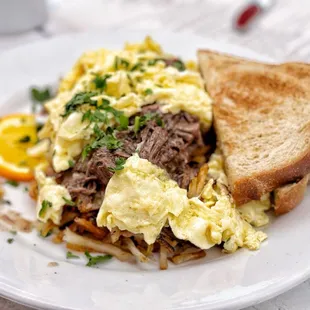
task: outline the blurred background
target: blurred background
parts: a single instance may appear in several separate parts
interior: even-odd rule
[[[105,29],[157,29],[192,33],[219,41],[233,43],[245,46],[280,61],[292,59],[310,61],[310,0],[255,0],[251,1],[239,0],[158,0],[154,1],[146,0],[83,0],[0,0],[0,53],[17,45],[47,38],[67,33]],[[239,16],[239,29],[235,26],[237,21]]]
[[[0,0],[0,54],[16,46],[50,38],[58,35],[104,29],[119,30],[123,29],[130,30],[156,30],[192,33],[213,40],[244,46],[278,61],[296,60],[310,62],[310,0],[304,0],[160,0],[16,0]],[[247,310],[303,310],[310,309],[310,280],[292,290],[260,305],[247,308]],[[24,310],[28,308],[0,298],[0,309],[9,310]]]

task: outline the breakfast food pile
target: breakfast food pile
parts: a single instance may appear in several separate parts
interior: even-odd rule
[[[258,64],[208,51],[198,52],[201,76],[195,62],[185,62],[176,56],[164,53],[161,47],[148,36],[141,44],[126,44],[123,50],[115,51],[101,49],[84,53],[61,82],[56,96],[45,103],[44,110],[49,117],[38,135],[39,142],[27,147],[27,157],[36,163],[35,177],[29,193],[36,201],[36,212],[39,223],[38,228],[44,237],[52,233],[52,240],[57,243],[65,242],[69,251],[81,251],[91,258],[90,252],[109,254],[123,261],[137,260],[145,263],[158,251],[160,269],[167,269],[169,260],[176,264],[203,257],[211,247],[218,246],[229,254],[243,247],[256,251],[268,235],[255,228],[268,224],[269,218],[266,212],[273,208],[277,214],[286,213],[301,201],[307,184],[310,165],[310,134],[309,119],[301,115],[309,110],[309,91],[305,86],[310,79],[309,68],[301,75],[297,65],[275,66]],[[291,88],[296,79],[302,80],[296,94],[299,104],[283,93],[283,87]],[[294,113],[290,131],[286,131],[285,120]],[[293,148],[290,154],[279,154],[282,149]],[[281,112],[285,98],[288,113]],[[274,106],[266,101],[274,97]],[[291,142],[299,141],[298,150]],[[273,80],[273,90],[267,88]],[[268,76],[263,75],[267,70],[271,71]],[[276,122],[273,115],[278,115]]]

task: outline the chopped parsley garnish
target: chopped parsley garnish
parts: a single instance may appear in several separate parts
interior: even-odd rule
[[[69,250],[66,254],[66,258],[69,259],[80,259],[80,257],[76,255],[75,255],[71,252]]]
[[[116,56],[114,62],[114,69],[117,70],[123,67],[123,68],[128,69],[130,64],[126,59],[122,58],[121,58],[118,56]]]
[[[104,91],[106,89],[107,85],[107,79],[111,77],[113,75],[109,74],[106,74],[102,76],[96,75],[94,79],[93,78],[93,83],[94,83],[96,88],[102,90],[100,91]]]
[[[7,180],[5,183],[13,187],[18,187],[19,185],[20,184],[16,181],[14,180]]]
[[[74,202],[71,200],[67,199],[64,197],[61,198],[65,201],[66,205],[72,206],[76,206],[75,202]]]
[[[140,130],[140,129],[146,125],[148,121],[153,120],[155,121],[157,125],[163,127],[163,122],[159,115],[155,113],[146,113],[145,115],[141,116],[136,116],[134,122],[134,133],[137,134]]]
[[[140,62],[136,63],[130,70],[130,71],[134,71],[139,70],[142,68],[143,64]]]
[[[44,124],[40,123],[37,123],[36,126],[36,131],[38,132],[43,128]]]
[[[73,160],[68,160],[68,164],[70,168],[73,168],[75,164]]]
[[[97,263],[102,263],[107,261],[108,260],[112,258],[112,256],[111,255],[107,255],[91,256],[87,251],[84,253],[88,260],[88,263],[85,265],[89,267],[99,264]]]
[[[71,100],[65,105],[65,112],[61,116],[65,117],[77,110],[77,108],[81,106],[81,105],[88,104],[96,106],[97,104],[97,102],[91,99],[91,98],[99,93],[95,92],[81,92],[76,94],[75,94]]]
[[[116,158],[115,163],[115,167],[113,168],[114,167],[109,167],[109,170],[115,172],[115,171],[119,171],[123,169],[124,167],[124,163],[125,165],[126,160],[125,158],[119,157],[120,158]]]
[[[116,121],[120,126],[121,129],[127,129],[129,121],[122,111],[119,111],[110,106],[108,100],[103,99],[102,104],[98,105],[95,110],[89,110],[84,113],[82,118],[82,122],[88,120],[90,124],[91,123],[99,123],[108,124],[109,118],[107,113],[111,113],[114,117]]]
[[[33,103],[32,106],[32,112],[36,112],[38,104],[39,105],[41,105],[48,100],[52,98],[51,92],[49,88],[41,89],[39,89],[34,87],[30,89],[30,96]]]
[[[140,116],[136,116],[134,120],[134,133],[137,134],[140,129],[141,125],[140,127],[140,118],[141,118]]]
[[[50,230],[49,230],[45,236],[42,236],[42,233],[41,236],[45,238],[49,237],[52,233],[52,229]]]
[[[128,72],[127,74],[127,78],[129,82],[128,83],[130,87],[134,87],[134,83],[132,79],[132,78]]]
[[[7,238],[7,243],[11,244],[15,241],[14,240],[13,238],[9,238],[8,240]]]
[[[176,60],[172,60],[174,61],[169,65],[175,68],[179,71],[185,71],[186,69],[185,65],[181,60],[177,59]]]
[[[125,130],[128,128],[129,122],[129,118],[122,114],[119,117],[119,119],[120,129]]]
[[[34,87],[30,89],[31,94],[31,98],[34,102],[35,101],[42,103],[52,98],[51,92],[49,88],[41,89],[41,90],[37,88]]]
[[[26,166],[27,165],[27,161],[25,160],[21,161],[17,164],[20,166]]]
[[[24,191],[27,192],[29,192],[29,188],[28,187],[24,187]]]
[[[101,110],[97,110],[93,111],[89,110],[83,114],[82,121],[83,123],[86,119],[87,120],[91,123],[95,122],[96,123],[100,122],[105,123],[107,123],[108,117],[107,119],[107,114],[100,111]]]
[[[4,199],[0,199],[0,204],[3,204],[12,205],[11,201],[9,200]]]
[[[97,149],[101,147],[105,147],[110,150],[117,149],[121,147],[122,146],[122,142],[118,140],[115,136],[113,129],[110,127],[107,128],[106,132],[105,132],[99,128],[97,124],[95,124],[94,129],[95,136],[96,136],[94,141],[93,141],[84,148],[82,152],[82,158],[85,159],[91,151]]]
[[[26,143],[31,141],[31,137],[28,135],[26,135],[21,138],[19,140],[20,143]]]
[[[153,94],[153,90],[149,88],[148,88],[146,89],[145,89],[143,93],[145,94],[143,95],[149,95]]]
[[[153,59],[149,60],[147,64],[149,65],[147,66],[152,66],[157,65],[155,64],[159,61],[162,61],[162,59],[158,58],[157,59]]]
[[[17,233],[17,231],[10,231],[11,234],[16,235]]]
[[[52,203],[51,202],[47,200],[43,200],[41,206],[41,208],[39,212],[39,217],[43,217],[46,213],[48,209],[52,207]]]
[[[152,66],[156,65],[156,63],[160,61],[164,61],[166,65],[167,66],[171,66],[175,68],[179,71],[183,71],[186,70],[186,66],[185,66],[184,62],[179,59],[175,59],[155,58],[156,59],[152,59],[147,62],[148,66]]]

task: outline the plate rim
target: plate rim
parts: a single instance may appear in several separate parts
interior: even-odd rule
[[[303,273],[296,274],[289,278],[284,282],[278,281],[277,283],[273,283],[266,294],[266,289],[258,289],[253,295],[247,295],[245,299],[241,301],[233,300],[225,300],[211,309],[230,309],[250,306],[258,302],[262,302],[280,294],[298,285],[310,277],[310,268]],[[76,308],[70,308],[40,300],[38,295],[31,297],[27,291],[23,290],[15,289],[5,283],[0,278],[0,296],[30,307],[61,310],[68,309],[78,309]],[[57,44],[57,42],[71,38],[79,38],[90,35],[90,36],[99,35],[103,37],[111,32],[106,29],[103,32],[98,30],[89,32],[74,33],[65,34],[48,38],[18,46],[0,53],[0,62],[14,52],[21,52],[29,47],[34,48],[48,44]],[[165,31],[165,36],[169,35],[182,37],[188,35],[204,41],[206,46],[218,45],[227,51],[231,47],[245,53],[253,55],[253,59],[259,59],[263,61],[269,62],[273,61],[269,56],[261,55],[245,47],[224,42],[212,40],[195,34],[184,32],[179,32]],[[144,35],[147,34],[160,36],[161,31],[147,30],[140,31],[124,30],[120,30],[113,31],[116,33],[132,33]],[[182,307],[182,309],[206,309],[203,303],[189,307]],[[214,49],[215,50],[222,50],[222,48]]]

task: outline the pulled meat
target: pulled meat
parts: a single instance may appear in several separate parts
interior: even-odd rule
[[[150,112],[157,113],[162,121],[163,125],[159,124],[154,120],[148,121],[142,129],[136,134],[131,130],[124,130],[117,133],[116,137],[122,141],[122,147],[116,150],[109,150],[103,147],[94,151],[85,159],[80,158],[76,163],[73,169],[68,170],[56,178],[57,181],[66,187],[77,204],[78,208],[81,213],[85,213],[99,209],[104,196],[105,189],[111,177],[112,177],[116,159],[120,157],[127,158],[131,156],[134,152],[138,151],[140,157],[148,160],[159,167],[166,170],[170,177],[178,183],[180,187],[187,188],[191,179],[197,175],[199,165],[193,161],[193,156],[196,151],[204,146],[199,122],[198,118],[185,112],[181,112],[177,114],[166,113],[166,114],[161,113],[157,104],[147,106],[143,107],[140,117]],[[134,122],[134,116],[129,120],[132,126]]]
[[[102,147],[94,152],[89,161],[87,167],[87,175],[95,176],[102,186],[106,187],[106,186],[113,174],[113,173],[110,168],[115,168],[115,155],[104,147]]]
[[[183,188],[187,188],[191,179],[197,174],[197,167],[191,162],[193,153],[196,150],[204,146],[198,118],[190,115],[184,112],[177,114],[162,114],[161,117],[164,124],[163,128],[157,125],[155,121],[148,122],[146,126],[141,132],[141,146],[139,154],[141,158],[147,159],[154,164],[166,170],[172,179],[173,179]]]
[[[97,189],[97,185],[95,181],[96,180],[97,180],[96,176],[87,176],[85,173],[72,171],[73,172],[70,172],[65,174],[61,183],[67,188],[72,198],[76,198],[79,194],[83,194],[87,196],[91,195],[96,193]]]

